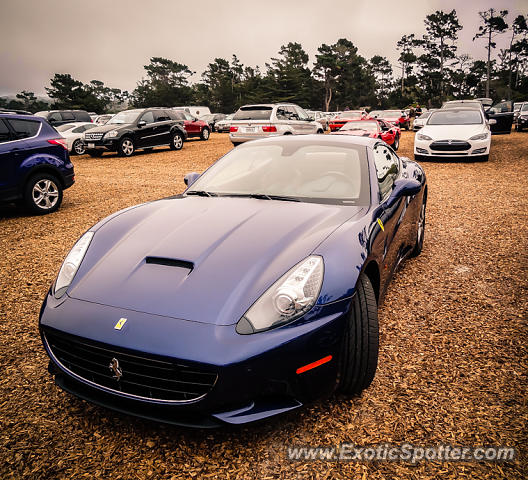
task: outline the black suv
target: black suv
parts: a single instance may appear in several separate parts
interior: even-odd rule
[[[84,141],[87,147],[87,153],[93,157],[100,157],[106,151],[118,152],[121,156],[131,156],[137,149],[150,150],[155,147],[169,145],[172,150],[180,150],[183,146],[183,142],[188,138],[182,121],[178,119],[174,112],[169,109],[159,108],[148,108],[123,111],[115,115],[104,125],[90,129],[84,135]]]
[[[92,120],[90,116],[87,111],[81,110],[54,110],[50,111],[42,111],[35,113],[35,115],[44,118],[54,127],[73,122],[91,122]]]

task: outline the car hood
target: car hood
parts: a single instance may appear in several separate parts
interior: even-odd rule
[[[467,140],[471,137],[477,134],[486,132],[488,131],[482,123],[477,125],[425,125],[420,132],[420,134],[429,136],[434,140],[447,140],[451,139],[456,140]]]
[[[92,128],[88,130],[85,131],[88,133],[94,133],[103,132],[105,133],[112,130],[118,130],[124,128],[128,128],[134,125],[132,124],[103,124],[105,125],[100,125]]]
[[[338,227],[353,217],[361,215],[366,207],[344,206],[225,197],[215,198],[193,197],[181,197],[153,202],[127,210],[96,226],[94,237],[68,293],[72,298],[153,314],[219,325],[235,324],[252,304],[279,278],[294,265],[307,256]]]

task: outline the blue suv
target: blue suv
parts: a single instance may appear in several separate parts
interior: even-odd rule
[[[23,201],[29,210],[35,214],[51,213],[59,208],[63,197],[63,190],[73,185],[74,181],[74,168],[69,157],[66,141],[46,120],[35,116],[6,114],[0,114],[0,202],[12,202]]]

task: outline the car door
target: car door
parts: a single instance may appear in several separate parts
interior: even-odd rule
[[[12,194],[16,194],[17,186],[16,173],[17,165],[21,162],[24,149],[24,141],[15,141],[14,133],[9,129],[6,122],[0,118],[0,198],[7,198]]]
[[[285,106],[285,110],[287,111],[288,120],[288,124],[289,124],[294,134],[300,134],[304,133],[304,122],[300,120],[299,115],[295,107],[290,105],[291,106]]]
[[[144,113],[138,120],[138,128],[136,132],[136,143],[139,148],[152,146],[156,144],[154,117],[154,112],[149,110]],[[145,123],[140,126],[141,122],[145,122]]]
[[[309,115],[307,114],[305,110],[298,106],[294,107],[299,119],[299,125],[300,133],[309,134],[316,133],[318,128],[316,123],[311,120]]]
[[[185,123],[184,121],[185,128],[189,136],[197,136],[200,134],[201,130],[199,125],[197,124],[196,119],[194,116],[187,112],[183,112],[183,113],[185,117]]]
[[[489,119],[493,119],[497,122],[495,124],[491,124],[490,127],[492,133],[500,134],[511,133],[514,115],[513,110],[513,102],[509,101],[503,101],[496,104],[489,108],[486,112],[486,117]]]
[[[154,133],[155,137],[156,145],[165,145],[170,143],[170,130],[172,123],[172,121],[168,113],[164,110],[158,110],[154,112],[154,120],[155,124]]]

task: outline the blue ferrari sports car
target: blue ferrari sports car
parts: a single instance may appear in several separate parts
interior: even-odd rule
[[[88,401],[125,413],[168,423],[206,427],[251,422],[290,410],[336,390],[356,395],[371,384],[378,363],[378,308],[391,276],[403,259],[421,253],[424,239],[427,186],[424,171],[417,163],[397,156],[385,142],[373,138],[311,135],[271,138],[249,142],[230,151],[202,174],[187,174],[184,194],[124,209],[97,223],[79,239],[65,259],[40,311],[40,328],[43,344],[50,358],[49,369],[59,387]]]

